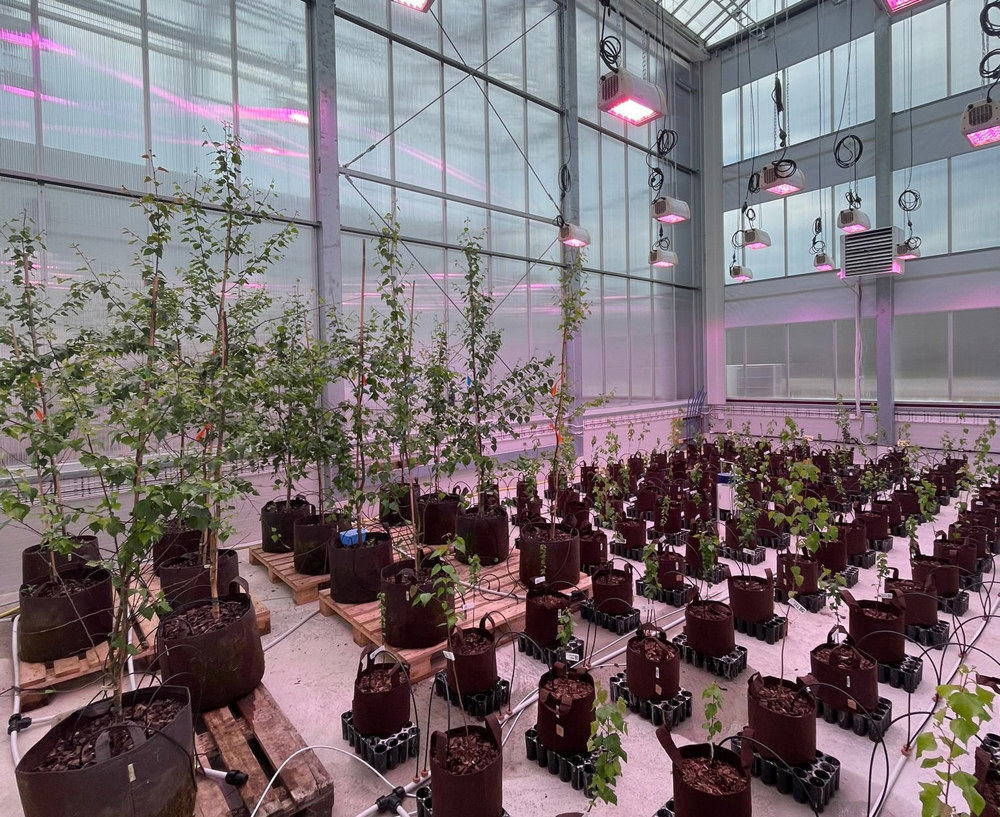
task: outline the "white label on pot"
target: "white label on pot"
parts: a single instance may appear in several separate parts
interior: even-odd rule
[[[660,675],[660,671],[659,666],[658,666],[654,668],[654,677],[659,680]]]
[[[807,610],[794,598],[789,599],[789,605],[795,610],[800,613],[803,613]]]
[[[540,584],[545,581],[545,577],[543,576],[538,576],[533,579],[535,585]]]
[[[136,776],[134,768],[134,765],[130,763],[127,768],[128,770],[129,782],[136,782]]]
[[[848,698],[847,702],[848,708],[852,710],[856,710],[857,708],[857,703],[853,700],[854,699]]]
[[[884,592],[879,594],[879,598],[885,600],[890,601],[894,599],[894,595],[892,593]]]
[[[476,608],[474,603],[467,603],[463,606],[463,610],[467,612],[472,611]]]
[[[755,556],[755,550],[751,548],[743,548],[742,552],[746,555],[751,557]]]
[[[568,652],[565,655],[565,660],[569,662],[577,662],[580,660],[580,656],[578,653]]]
[[[849,674],[845,679],[845,685],[848,690],[851,686],[851,679]]]
[[[453,652],[445,650],[443,651],[443,655],[447,660],[451,661],[455,661],[455,656]]]

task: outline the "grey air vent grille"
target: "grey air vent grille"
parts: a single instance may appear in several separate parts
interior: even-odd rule
[[[902,236],[899,229],[894,227],[869,230],[844,236],[844,264],[843,271],[845,277],[890,274],[901,268],[901,262],[897,262],[895,256],[896,246]]]
[[[971,125],[976,126],[988,123],[992,119],[993,113],[993,105],[989,102],[984,102],[974,105],[970,105],[968,111],[968,120]]]
[[[619,93],[619,77],[617,73],[609,73],[601,78],[599,85],[601,101],[606,102],[614,98]]]

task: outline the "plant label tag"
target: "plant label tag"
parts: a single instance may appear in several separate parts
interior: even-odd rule
[[[750,548],[743,548],[742,550],[743,554],[747,556],[752,557],[756,554],[755,553],[754,549]]]
[[[573,652],[567,652],[565,655],[565,660],[569,662],[578,662],[580,659],[580,654]]]
[[[849,698],[848,697],[847,704],[848,708],[852,710],[856,710],[857,708],[857,704],[853,699]]]
[[[805,608],[794,598],[789,600],[789,605],[795,610],[800,613],[806,612]]]
[[[879,594],[879,598],[888,601],[892,601],[894,597],[893,593],[883,592]]]
[[[555,732],[558,737],[564,737],[564,728],[560,724],[556,724],[555,728]]]
[[[475,607],[475,603],[466,603],[463,607],[463,611],[469,612],[474,611]]]
[[[416,585],[412,585],[408,590],[408,598],[411,602],[416,595],[418,589]]]
[[[136,781],[136,774],[134,769],[134,765],[130,763],[127,768],[128,768],[128,772],[129,782],[131,783]]]
[[[545,577],[543,576],[537,576],[539,577],[534,577],[533,581],[536,585],[540,584],[545,581]]]
[[[658,695],[662,695],[662,690],[661,686],[658,684],[654,686],[655,693]]]
[[[661,678],[660,677],[660,670],[658,666],[654,668],[654,677],[657,679]]]
[[[849,689],[851,686],[851,679],[849,675],[845,677],[845,687]],[[854,701],[850,701],[851,704]]]
[[[453,652],[449,651],[445,650],[447,651],[443,651],[443,655],[446,659],[450,661],[454,661],[455,660],[455,656]]]

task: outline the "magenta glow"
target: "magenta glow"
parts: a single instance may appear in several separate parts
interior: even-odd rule
[[[974,147],[979,147],[1000,141],[1000,126],[993,126],[973,133],[967,134],[967,138],[970,144]]]
[[[788,195],[799,191],[801,188],[786,182],[784,182],[765,189],[770,193],[778,195]]]
[[[857,223],[851,224],[841,228],[845,233],[856,233],[866,231],[868,228],[862,224]]]

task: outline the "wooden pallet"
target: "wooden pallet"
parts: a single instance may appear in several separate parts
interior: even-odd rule
[[[524,588],[518,584],[519,551],[513,548],[507,562],[481,571],[481,589],[467,594],[465,605],[472,605],[472,609],[458,610],[459,620],[477,621],[489,611],[496,613],[496,621],[502,630],[518,631],[523,629],[525,617]],[[378,601],[365,604],[342,604],[331,600],[330,591],[326,589],[319,592],[320,612],[325,616],[338,616],[352,626],[354,642],[362,646],[383,643]],[[445,645],[444,641],[433,646],[421,649],[398,649],[387,645],[387,650],[398,657],[407,666],[412,681],[419,681],[432,676],[445,667],[443,652]],[[582,574],[577,587],[587,595],[591,594],[591,578]],[[466,565],[456,565],[460,580],[467,583],[469,570]],[[501,595],[510,593],[522,596],[522,601]]]
[[[220,771],[240,770],[248,775],[248,782],[239,789],[199,776],[195,813],[196,817],[246,817],[253,811],[266,789],[267,794],[257,813],[260,817],[330,817],[334,800],[333,779],[312,750],[302,752],[285,765],[273,786],[267,790],[268,783],[282,762],[307,745],[263,685],[259,685],[252,693],[229,706],[203,713],[196,728],[196,746],[203,762]]]
[[[330,580],[328,574],[314,576],[301,574],[294,570],[294,553],[267,553],[258,547],[249,549],[249,564],[263,566],[267,571],[269,580],[273,583],[282,582],[291,589],[294,605],[303,605],[317,600],[321,588],[328,588]]]
[[[104,642],[76,655],[43,663],[30,663],[19,660],[19,684],[21,691],[21,711],[27,711],[45,705],[51,696],[59,691],[58,685],[87,678],[102,671],[108,655],[108,643]],[[158,617],[154,616],[151,620],[140,619],[133,624],[133,642],[139,647],[133,661],[141,665],[152,660],[155,652],[155,636],[158,625]],[[271,632],[270,612],[267,607],[256,599],[252,599],[259,633],[263,636]],[[150,591],[159,591],[159,579],[149,581]]]

